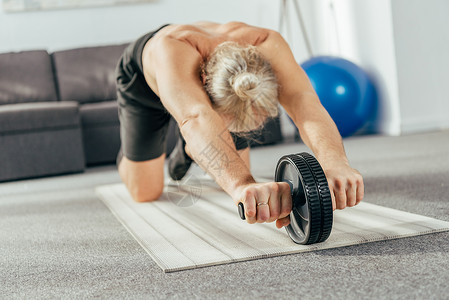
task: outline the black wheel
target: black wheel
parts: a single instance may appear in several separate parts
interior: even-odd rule
[[[308,153],[305,152],[297,154],[300,156],[306,161],[311,170],[315,180],[320,197],[321,211],[321,233],[317,241],[318,242],[324,242],[329,236],[331,232],[333,223],[333,219],[332,200],[327,180],[324,172],[321,166],[315,157],[314,157]]]
[[[309,244],[321,242],[327,239],[330,233],[332,225],[332,208],[330,194],[326,179],[324,173],[315,158],[307,153],[284,155],[278,162],[275,173],[275,181],[280,182],[288,182],[291,188],[293,205],[290,215],[290,224],[286,228],[287,232],[292,240],[296,243],[301,244]]]

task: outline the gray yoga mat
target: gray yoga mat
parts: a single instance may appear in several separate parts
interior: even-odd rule
[[[163,196],[157,201],[150,203],[138,203],[134,202],[123,184],[101,186],[96,189],[97,194],[164,272],[171,272],[208,266],[310,251],[340,247],[378,241],[421,235],[449,230],[449,222],[362,202],[358,206],[334,212],[333,230],[328,240],[322,243],[310,245],[298,245],[292,242],[284,229],[278,230],[274,224],[248,224],[240,219],[232,199],[209,179],[190,177],[181,182],[170,182],[166,185]]]

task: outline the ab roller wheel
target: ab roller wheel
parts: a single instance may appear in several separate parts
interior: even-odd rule
[[[298,244],[311,244],[325,241],[329,236],[332,228],[333,216],[331,195],[324,172],[316,159],[308,153],[301,153],[299,154],[287,155],[281,158],[278,163],[275,174],[275,181],[289,183],[292,195],[292,211],[290,214],[290,224],[286,228],[291,239]]]
[[[311,155],[307,153],[284,155],[278,162],[275,173],[275,182],[287,182],[290,186],[292,198],[292,210],[290,214],[290,223],[286,228],[288,234],[295,243],[302,244],[311,244],[325,241],[329,237],[332,228],[333,218],[332,202],[330,192],[325,174],[317,160]],[[239,213],[241,218],[245,219],[243,204],[239,202]]]

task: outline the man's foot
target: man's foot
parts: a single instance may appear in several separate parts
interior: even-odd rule
[[[168,163],[168,169],[170,177],[174,180],[181,180],[185,175],[189,169],[191,165],[193,160],[189,157],[185,151],[185,147],[186,143],[179,132],[179,137],[177,143],[175,147],[170,155]]]

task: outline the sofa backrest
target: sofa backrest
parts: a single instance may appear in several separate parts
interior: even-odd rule
[[[0,105],[7,104],[38,102],[57,101],[57,93],[54,78],[51,59],[46,50],[38,50],[36,51],[31,51],[4,53],[0,54]]]
[[[52,56],[55,68],[55,74],[61,102],[62,101],[77,101],[81,103],[90,103],[116,99],[116,86],[115,69],[119,59],[127,45],[121,45],[105,46],[81,48],[54,52]]]

